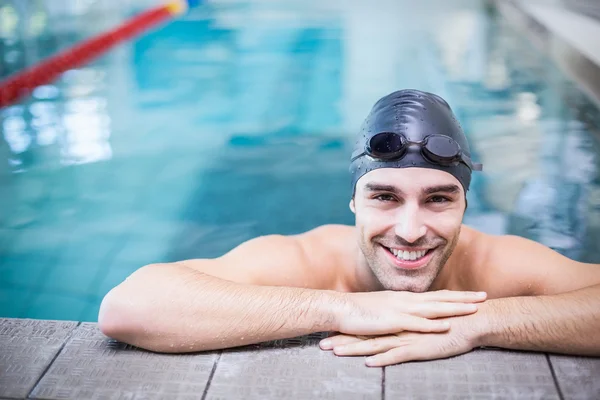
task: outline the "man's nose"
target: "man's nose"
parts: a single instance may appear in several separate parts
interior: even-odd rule
[[[395,234],[409,243],[414,243],[422,237],[426,235],[427,230],[420,212],[419,211],[418,206],[414,206],[406,205],[396,216],[397,220],[395,226]]]

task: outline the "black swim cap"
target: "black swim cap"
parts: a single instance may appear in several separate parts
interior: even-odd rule
[[[379,168],[399,168],[416,167],[436,169],[450,173],[461,183],[466,194],[469,188],[472,170],[481,170],[481,164],[472,164],[470,160],[471,154],[465,134],[447,102],[437,95],[416,90],[407,89],[394,92],[376,102],[363,124],[354,148],[350,168],[352,176],[352,187],[354,192],[356,183],[364,174]]]

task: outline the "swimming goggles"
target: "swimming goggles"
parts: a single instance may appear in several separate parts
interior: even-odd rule
[[[471,170],[482,171],[482,164],[478,163],[473,163],[469,157],[461,151],[459,144],[452,138],[448,136],[437,134],[428,135],[421,141],[410,141],[402,134],[390,132],[383,132],[375,135],[369,140],[365,148],[364,152],[352,157],[351,162],[365,155],[367,155],[375,159],[386,161],[397,160],[403,158],[411,145],[419,145],[422,156],[427,160],[432,163],[444,166],[452,166],[462,162],[468,166]]]

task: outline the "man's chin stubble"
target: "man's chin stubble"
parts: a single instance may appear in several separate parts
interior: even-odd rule
[[[436,253],[427,264],[417,269],[412,270],[410,269],[401,269],[396,267],[386,259],[384,264],[386,268],[385,275],[390,285],[383,285],[393,287],[391,290],[418,292],[424,292],[429,290],[439,271],[433,276],[431,276],[431,266],[436,264],[437,258],[440,256]],[[424,280],[416,282],[404,282],[409,284],[406,288],[396,289],[394,283],[395,283],[404,278],[412,280],[418,279],[420,277]]]

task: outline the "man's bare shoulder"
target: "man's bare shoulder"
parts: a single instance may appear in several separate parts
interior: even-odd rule
[[[456,251],[456,260],[461,264],[454,267],[459,277],[461,290],[479,290],[488,292],[488,298],[512,297],[528,294],[527,271],[536,267],[515,262],[514,257],[519,257],[521,247],[526,239],[510,235],[491,235],[470,227],[463,225],[459,242]],[[457,276],[453,281],[457,282]],[[515,268],[518,264],[519,268]]]
[[[317,270],[324,270],[329,271],[333,290],[346,291],[350,290],[347,286],[348,276],[353,275],[357,264],[357,259],[356,259],[358,247],[356,236],[356,229],[354,226],[334,224],[329,224],[320,226],[302,234],[295,236],[300,243],[310,261],[311,266]]]
[[[326,240],[325,246],[336,246],[340,244],[347,246],[350,240],[353,244],[355,241],[355,234],[356,230],[355,226],[336,224],[329,224],[325,225],[322,225],[301,234],[292,236],[302,240]]]
[[[507,297],[519,295],[522,289],[511,283],[511,271],[507,268],[503,268],[499,256],[502,252],[507,255],[511,254],[510,240],[506,241],[507,236],[490,235],[467,225],[462,225],[458,243],[449,261],[450,268],[446,271],[447,275],[448,288],[453,290],[486,291],[489,298]]]
[[[600,283],[600,269],[597,265],[581,263],[568,258],[540,243],[516,235],[492,235],[464,226],[452,262],[453,277],[449,280],[461,290],[485,290],[490,298],[563,293]]]
[[[197,271],[217,277],[239,283],[272,286],[286,286],[328,290],[340,290],[340,281],[343,281],[343,274],[341,270],[350,259],[344,249],[348,251],[354,242],[354,227],[341,225],[324,225],[300,234],[290,236],[275,234],[257,237],[242,243],[221,257],[210,260],[202,259],[182,261],[178,263],[189,267]]]

